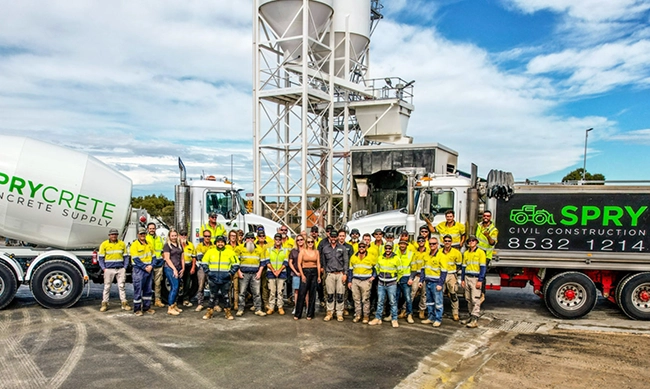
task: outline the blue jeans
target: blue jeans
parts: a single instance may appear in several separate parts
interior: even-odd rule
[[[180,282],[179,278],[174,277],[173,273],[173,269],[165,266],[164,271],[165,275],[169,282],[171,289],[168,296],[168,304],[173,305],[176,301],[178,295],[179,289],[179,282]]]
[[[400,293],[404,296],[406,304],[406,314],[410,316],[413,312],[412,304],[411,287],[408,283],[409,276],[400,278],[398,285],[396,289],[396,300],[399,305],[399,301]]]
[[[377,305],[375,318],[382,320],[384,304],[387,295],[391,310],[391,320],[397,320],[398,312],[397,302],[396,298],[397,284],[393,284],[389,286],[382,285],[382,283],[380,282],[377,289],[378,295],[378,301]]]
[[[436,290],[438,285],[437,283],[426,281],[426,303],[428,311],[428,319],[435,322],[442,322],[443,308],[443,290]]]

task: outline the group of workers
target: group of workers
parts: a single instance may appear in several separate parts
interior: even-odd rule
[[[164,307],[161,297],[163,275],[170,284],[167,309],[169,315],[179,315],[183,307],[193,307],[190,284],[198,285],[196,312],[206,309],[203,319],[211,319],[215,312],[223,311],[227,320],[244,315],[247,299],[252,296],[251,310],[256,315],[284,314],[285,288],[287,298],[294,301],[293,318],[311,320],[315,317],[316,297],[326,309],[325,321],[342,321],[350,309],[355,313],[352,321],[376,326],[386,321],[399,328],[398,318],[414,324],[414,303],[419,295],[419,316],[421,323],[439,327],[442,323],[444,294],[449,296],[453,320],[472,328],[478,327],[487,263],[491,258],[498,236],[490,211],[484,212],[474,234],[466,234],[464,224],[454,221],[454,211],[447,211],[444,221],[435,226],[430,223],[422,226],[414,240],[404,230],[397,236],[379,229],[362,234],[354,228],[350,233],[327,225],[325,236],[321,238],[318,226],[291,238],[287,226],[282,225],[271,239],[260,226],[255,233],[232,230],[227,232],[214,213],[209,214],[209,220],[200,230],[202,241],[195,246],[188,240],[187,231],[170,230],[166,241],[156,234],[156,226],[152,223],[138,230],[138,238],[128,247],[120,240],[116,229],[109,230],[109,239],[101,243],[98,260],[104,274],[104,292],[100,311],[107,311],[111,283],[117,278],[121,308],[131,311],[124,288],[127,268],[131,260],[134,290],[133,309],[134,315],[154,314],[153,306]],[[459,313],[459,287],[467,301],[469,315],[461,321]],[[204,296],[206,281],[210,289],[209,299]]]

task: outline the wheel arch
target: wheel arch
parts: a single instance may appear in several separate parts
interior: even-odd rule
[[[0,262],[5,264],[12,270],[17,281],[21,283],[25,280],[25,275],[19,263],[9,256],[4,253],[0,253]]]
[[[88,274],[84,266],[77,256],[69,252],[61,250],[54,250],[52,251],[48,251],[37,256],[30,264],[24,279],[25,282],[30,282],[34,272],[41,264],[54,259],[63,260],[72,264],[81,272],[84,283],[88,282],[89,278]]]

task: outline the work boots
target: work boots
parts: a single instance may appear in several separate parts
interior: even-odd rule
[[[419,318],[420,320],[424,320],[426,317],[426,315],[424,311],[422,309],[419,313]]]
[[[208,308],[204,316],[203,317],[204,320],[207,320],[212,318],[214,311],[212,308]]]
[[[478,319],[476,316],[472,316],[469,322],[466,326],[468,328],[477,328],[478,326]]]
[[[368,324],[369,322],[369,317],[367,316],[363,316],[362,324]]]
[[[170,315],[176,316],[180,314],[177,310],[174,309],[173,305],[171,305],[168,307],[167,314]]]
[[[228,320],[234,320],[234,318],[232,314],[231,313],[231,309],[229,308],[225,308],[224,310],[225,314],[225,318]]]
[[[324,319],[324,321],[330,321],[333,317],[333,313],[332,311],[328,311]]]
[[[453,320],[455,321],[459,321],[459,317],[458,313],[453,313]]]
[[[406,315],[406,311],[404,308],[398,315],[398,319],[402,319],[406,318],[407,314]]]
[[[165,306],[160,299],[155,299],[154,306],[156,307],[160,307],[160,308]]]
[[[361,316],[356,315],[353,319],[352,322],[355,323],[359,322],[361,320]]]
[[[106,312],[108,309],[108,303],[106,302],[102,302],[101,305],[100,312]]]
[[[127,301],[126,300],[121,302],[121,309],[126,311],[130,311],[132,308],[133,307],[129,306]]]
[[[278,314],[281,315],[285,315],[285,312],[283,308],[281,307],[279,307],[278,310]]]
[[[407,317],[407,321],[409,324],[413,324],[414,322],[414,318],[413,320],[412,314],[409,314]]]
[[[177,303],[174,303],[172,306],[173,309],[179,313],[181,313],[183,310],[179,308],[178,309]]]
[[[380,325],[382,324],[382,320],[380,319],[374,318],[376,319],[374,319],[368,323],[371,326]]]

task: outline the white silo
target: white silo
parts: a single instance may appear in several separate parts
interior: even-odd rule
[[[349,31],[349,42],[348,47],[349,61],[348,70],[354,69],[356,63],[360,61],[368,46],[370,41],[371,11],[371,0],[333,0],[334,13],[333,18],[334,44],[334,53],[335,61],[333,74],[338,77],[344,77],[346,69],[346,44],[345,39],[346,35],[346,31]],[[324,42],[329,42],[329,32],[324,37]],[[329,64],[325,63],[323,68],[326,72],[329,68]]]
[[[285,60],[297,60],[301,56],[302,50],[301,50],[303,38],[303,24],[302,9],[304,4],[303,0],[259,0],[259,13],[273,30],[277,36],[279,44],[285,55]],[[328,22],[333,13],[332,0],[308,0],[309,9],[308,38],[318,40],[324,29],[328,26]]]

